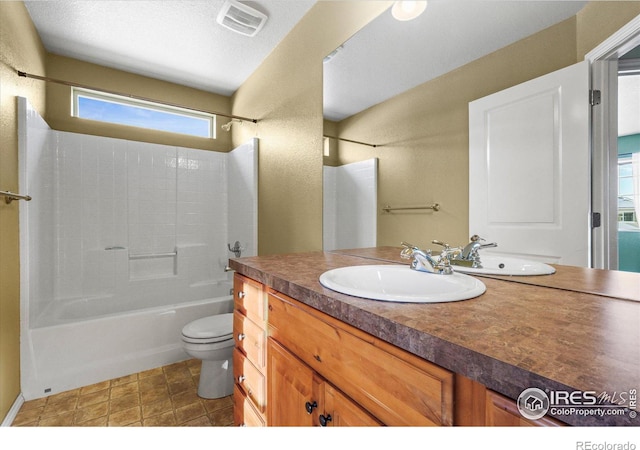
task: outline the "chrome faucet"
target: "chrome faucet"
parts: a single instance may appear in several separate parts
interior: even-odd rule
[[[401,258],[412,260],[410,265],[411,269],[431,273],[449,275],[453,273],[450,262],[450,257],[449,253],[444,251],[438,256],[431,255],[431,250],[422,250],[415,246],[405,242],[401,243],[403,249],[400,254]]]
[[[482,249],[487,248],[497,247],[499,245],[495,243],[482,244],[482,242],[486,240],[477,235],[470,236],[470,242],[461,250],[459,254],[454,260],[453,264],[456,265],[456,261],[460,261],[471,262],[471,267],[476,268],[482,268],[481,260],[478,251]]]

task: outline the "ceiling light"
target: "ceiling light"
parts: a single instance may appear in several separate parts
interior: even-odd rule
[[[427,5],[427,1],[396,1],[393,5],[392,10],[392,14],[394,18],[400,21],[408,21],[414,19],[420,15],[425,10]]]

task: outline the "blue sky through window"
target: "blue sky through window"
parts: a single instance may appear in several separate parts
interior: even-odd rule
[[[170,112],[151,109],[86,97],[79,95],[77,116],[81,118],[119,124],[190,135],[207,138],[212,137],[210,133],[210,121],[204,118],[194,117]]]

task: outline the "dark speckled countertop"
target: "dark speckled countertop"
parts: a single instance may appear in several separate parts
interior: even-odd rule
[[[525,388],[535,387],[545,390],[593,391],[610,394],[640,390],[640,274],[559,266],[555,275],[530,277],[481,277],[488,290],[480,297],[460,302],[425,304],[394,303],[363,299],[338,293],[323,287],[317,279],[324,271],[351,265],[407,263],[399,259],[400,248],[383,247],[379,248],[252,257],[230,259],[230,266],[239,273],[256,280],[323,312],[445,368],[473,379],[515,400]],[[561,420],[574,425],[640,425],[640,418],[631,418],[628,412],[621,416],[561,416]]]

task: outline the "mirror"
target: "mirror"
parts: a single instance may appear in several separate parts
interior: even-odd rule
[[[338,138],[325,138],[324,165],[337,166],[376,158],[378,167],[377,209],[377,246],[397,245],[403,240],[428,247],[432,238],[459,244],[468,238],[468,102],[514,84],[514,79],[528,77],[528,73],[509,74],[510,67],[497,67],[513,59],[513,54],[495,62],[485,56],[575,15],[587,2],[561,1],[539,2],[487,1],[459,1],[430,0],[423,14],[411,21],[397,21],[388,9],[324,59],[324,135]],[[422,208],[384,212],[384,206]],[[554,47],[549,58],[555,62],[564,57]],[[430,207],[436,203],[440,205],[440,212]],[[562,28],[559,33],[573,33]]]
[[[586,1],[519,2],[507,1],[461,1],[431,0],[423,14],[412,20],[406,21],[395,20],[390,7],[350,39],[324,58],[324,118],[334,122],[339,122],[372,106],[383,102],[425,82],[436,78],[479,58],[573,16],[586,5]]]

